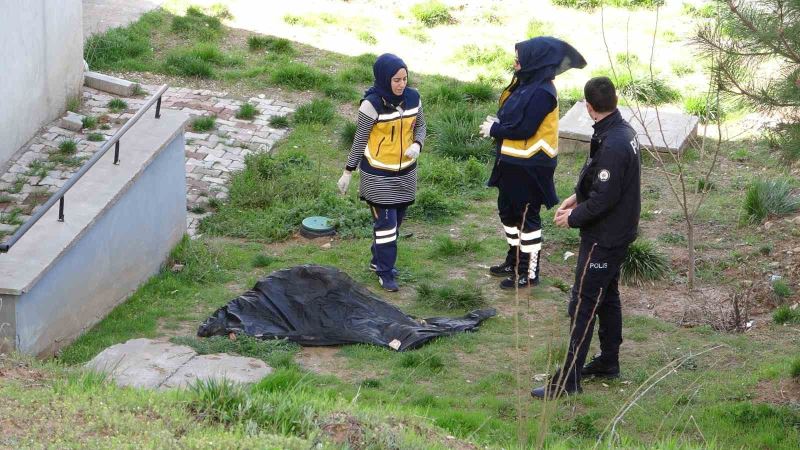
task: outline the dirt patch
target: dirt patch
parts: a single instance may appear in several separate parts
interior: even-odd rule
[[[24,361],[13,360],[3,355],[0,355],[0,380],[23,380],[30,384],[37,384],[47,380],[46,374],[40,370],[32,368],[30,364]]]
[[[361,424],[357,418],[346,413],[333,413],[320,427],[324,434],[334,443],[338,445],[342,445],[346,444],[348,448],[355,450],[365,448],[366,442],[364,430]]]
[[[777,405],[795,405],[800,406],[800,382],[789,379],[782,379],[780,380],[764,380],[760,382],[756,388],[756,393],[755,402],[766,403]]]
[[[339,355],[340,347],[302,347],[300,351],[295,357],[295,361],[304,369],[322,375],[333,375],[344,381],[358,383],[367,378],[377,378],[378,375],[361,371],[356,372],[346,367],[347,359]]]

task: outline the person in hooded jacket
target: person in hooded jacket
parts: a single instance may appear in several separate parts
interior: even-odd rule
[[[553,83],[555,76],[571,68],[584,68],[587,62],[575,49],[565,42],[551,37],[538,37],[516,44],[515,72],[512,81],[500,96],[497,118],[488,117],[479,129],[482,136],[494,138],[496,143],[496,159],[488,185],[498,188],[498,211],[509,247],[504,262],[489,268],[492,275],[506,278],[499,284],[502,289],[523,288],[538,284],[541,264],[542,235],[540,213],[542,204],[549,209],[558,203],[553,177],[557,165],[559,112],[556,89]]]
[[[366,92],[359,108],[357,128],[345,169],[337,184],[341,193],[346,194],[353,171],[359,169],[361,173],[359,191],[360,198],[369,205],[374,220],[371,269],[377,273],[380,284],[386,291],[398,291],[396,279],[397,239],[407,207],[415,201],[417,178],[417,159],[423,146],[426,135],[426,127],[419,93],[414,89],[408,87],[408,70],[406,64],[397,56],[387,53],[378,57],[373,67],[374,83]]]

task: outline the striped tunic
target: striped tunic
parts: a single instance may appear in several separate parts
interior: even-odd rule
[[[417,180],[416,163],[412,169],[399,176],[393,175],[390,171],[385,175],[378,175],[361,171],[359,194],[361,198],[370,204],[382,207],[397,207],[412,204],[415,199]],[[371,102],[364,100],[359,108],[357,128],[346,166],[346,170],[353,171],[361,164],[370,134],[378,118],[378,114]],[[423,146],[426,135],[426,128],[421,101],[414,130],[414,140]],[[403,111],[399,106],[397,111]]]

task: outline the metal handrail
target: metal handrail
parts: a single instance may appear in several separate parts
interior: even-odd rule
[[[91,158],[56,192],[40,207],[38,211],[19,227],[13,235],[4,243],[0,244],[0,253],[6,253],[58,200],[59,204],[59,222],[64,222],[64,197],[66,193],[98,160],[102,158],[113,145],[115,149],[113,165],[118,165],[120,161],[119,156],[120,146],[119,142],[122,136],[137,122],[152,105],[156,103],[155,118],[160,118],[160,112],[162,96],[169,87],[164,83],[148,100]]]

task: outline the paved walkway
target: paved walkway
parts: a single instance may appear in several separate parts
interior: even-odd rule
[[[244,169],[244,158],[250,153],[270,151],[273,145],[286,133],[285,129],[270,128],[268,121],[271,117],[285,115],[294,111],[293,105],[275,100],[257,97],[246,99],[260,111],[253,120],[239,120],[234,117],[243,100],[227,97],[227,93],[185,88],[170,88],[163,97],[162,107],[182,110],[195,117],[213,115],[217,117],[215,129],[201,133],[191,132],[191,123],[186,133],[187,231],[194,238],[200,220],[207,215],[208,204],[211,199],[223,200],[227,198],[227,184],[233,171]],[[148,95],[135,98],[122,98],[128,106],[121,112],[111,112],[107,105],[115,96],[89,88],[84,88],[82,105],[77,113],[97,118],[98,127],[91,130],[71,131],[58,126],[60,119],[45,127],[42,132],[28,142],[16,160],[10,163],[8,172],[0,174],[0,237],[11,233],[32,214],[36,207],[46,201],[50,194],[58,190],[75,171],[146,102]],[[75,152],[65,152],[58,147],[69,141],[75,142]],[[142,85],[145,92],[154,92],[158,86]],[[124,137],[121,142],[121,157],[124,161]],[[93,138],[100,141],[89,141],[91,133]]]
[[[103,32],[110,28],[124,26],[138,19],[142,14],[159,6],[164,3],[164,0],[83,0],[83,33],[84,39],[88,38],[90,35]]]

